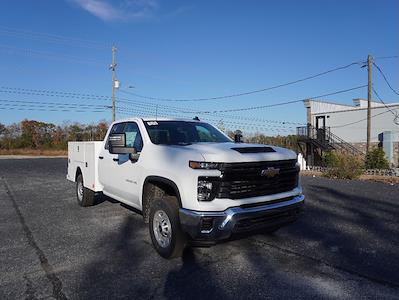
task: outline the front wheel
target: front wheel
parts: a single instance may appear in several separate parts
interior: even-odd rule
[[[157,199],[152,202],[150,207],[149,222],[149,229],[152,243],[156,251],[164,258],[172,258],[179,257],[182,255],[186,242],[185,236],[180,227],[179,216],[179,206],[176,197],[169,196],[162,199]]]

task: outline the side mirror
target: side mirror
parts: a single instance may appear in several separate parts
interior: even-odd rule
[[[111,134],[108,139],[108,148],[110,153],[113,154],[129,154],[130,157],[133,153],[136,156],[137,152],[136,148],[132,147],[126,147],[126,138],[125,133],[120,133],[122,134]]]

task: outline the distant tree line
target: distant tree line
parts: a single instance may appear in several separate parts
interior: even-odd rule
[[[248,134],[247,135],[244,131],[243,136],[243,141],[247,143],[263,144],[284,147],[292,150],[299,153],[298,140],[296,135],[291,135],[283,136],[279,135],[275,136],[268,136],[263,134],[259,132]],[[237,131],[228,130],[224,124],[222,120],[217,123],[216,127],[220,130],[227,134],[228,136],[234,140],[235,132]]]
[[[0,149],[21,149],[25,148],[30,149],[43,149],[66,150],[68,141],[99,140],[103,139],[109,126],[106,121],[101,121],[96,124],[86,124],[65,122],[61,125],[56,125],[52,123],[43,122],[32,120],[24,120],[19,123],[14,123],[7,126],[0,123]]]
[[[298,153],[299,152],[297,140],[297,136],[295,135],[291,135],[283,136],[279,135],[275,136],[267,136],[261,133],[255,133],[247,135],[246,135],[244,131],[243,137],[243,141],[247,143],[263,144],[277,146],[287,148],[292,150]],[[235,132],[231,131],[226,131],[227,135],[231,138],[234,139]]]
[[[279,136],[281,135],[273,136],[267,136],[263,134],[259,133],[256,133],[245,138],[245,141],[250,143],[267,144],[271,145],[278,146],[290,149],[296,152],[298,152],[298,143],[297,136],[295,135]]]

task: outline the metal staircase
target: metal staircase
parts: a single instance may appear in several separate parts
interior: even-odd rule
[[[299,145],[302,150],[301,144],[306,144],[306,151],[304,151],[311,165],[320,165],[321,163],[323,152],[335,150],[353,155],[358,157],[365,158],[365,154],[351,144],[345,141],[341,138],[331,132],[330,127],[317,128],[311,125],[306,126],[297,127],[297,131],[298,141]]]

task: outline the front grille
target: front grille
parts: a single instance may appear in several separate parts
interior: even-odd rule
[[[220,179],[216,193],[217,198],[239,199],[260,196],[275,194],[290,191],[297,186],[298,176],[298,170],[296,166],[296,160],[282,160],[278,161],[253,162],[241,163],[223,163],[221,169],[222,175]],[[272,177],[262,176],[262,170],[266,170],[269,168],[279,169],[279,174]]]

